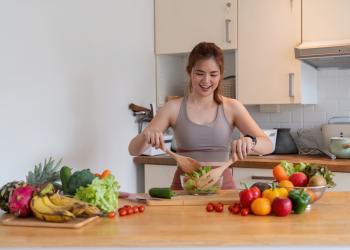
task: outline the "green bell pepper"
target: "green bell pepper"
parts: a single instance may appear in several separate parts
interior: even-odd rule
[[[292,208],[295,214],[300,214],[304,212],[307,206],[310,202],[311,201],[311,197],[306,191],[302,190],[293,190],[289,192],[289,195],[288,195],[292,202]]]

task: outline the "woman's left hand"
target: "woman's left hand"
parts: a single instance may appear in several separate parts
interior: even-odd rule
[[[249,137],[241,137],[238,139],[233,141],[232,144],[231,150],[232,152],[232,157],[233,161],[242,160],[247,157],[250,152],[252,152],[253,147],[255,146],[252,139]]]

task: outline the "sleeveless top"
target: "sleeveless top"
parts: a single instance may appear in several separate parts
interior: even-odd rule
[[[232,140],[233,129],[234,129],[227,119],[224,112],[223,105],[218,105],[215,121],[210,123],[201,125],[193,122],[189,119],[187,112],[187,99],[185,96],[181,103],[180,110],[174,128],[174,136],[176,144],[176,152],[183,155],[193,158],[201,162],[224,162],[229,159],[230,149],[230,144]]]

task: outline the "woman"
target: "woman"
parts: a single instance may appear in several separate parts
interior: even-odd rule
[[[178,153],[199,160],[202,165],[219,166],[229,159],[230,153],[233,161],[244,159],[250,152],[254,151],[260,155],[272,153],[272,142],[259,127],[249,114],[245,107],[237,100],[222,96],[221,92],[224,69],[223,51],[213,43],[202,42],[194,47],[188,58],[187,72],[189,79],[189,91],[187,96],[167,102],[160,110],[143,132],[132,139],[129,145],[129,151],[131,155],[140,155],[150,146],[157,148],[165,149],[163,134],[169,127],[173,128]],[[223,175],[223,189],[233,189],[235,184],[228,168]],[[180,180],[180,176],[183,172],[180,165],[173,178],[172,189],[182,189]],[[234,127],[238,128],[244,136],[236,140],[231,140]]]

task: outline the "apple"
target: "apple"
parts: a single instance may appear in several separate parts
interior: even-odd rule
[[[307,186],[308,182],[308,177],[302,172],[295,172],[297,173],[293,173],[289,178],[289,182],[290,181],[292,182],[294,186],[298,187],[302,187]]]
[[[287,216],[291,213],[292,209],[292,203],[290,199],[288,198],[277,197],[273,200],[272,205],[272,211],[275,215],[280,216],[282,217]]]

